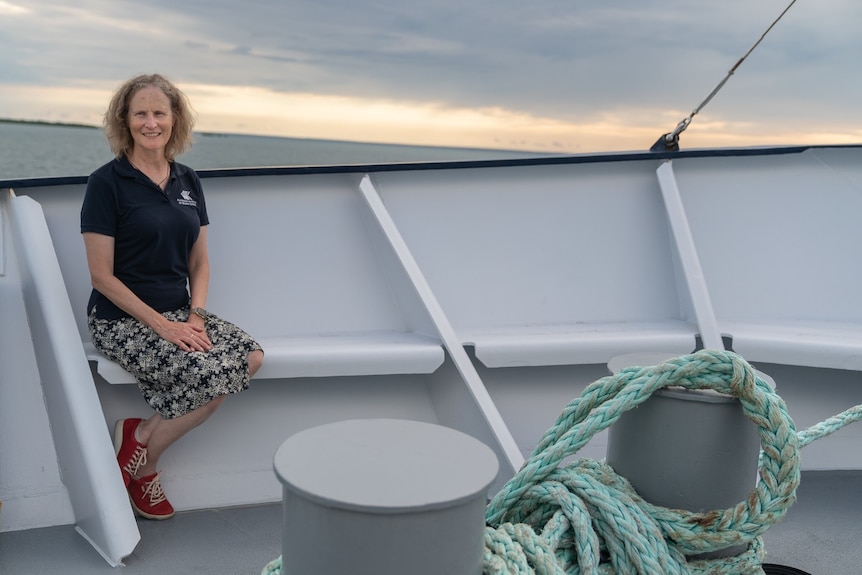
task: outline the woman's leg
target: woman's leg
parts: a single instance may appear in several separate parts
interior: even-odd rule
[[[172,419],[165,419],[158,413],[141,423],[136,430],[136,438],[147,447],[147,456],[146,463],[139,468],[137,473],[138,477],[145,477],[157,472],[159,458],[170,446],[190,431],[201,424],[215,412],[227,396],[221,395],[200,407],[179,417]]]
[[[137,440],[147,447],[147,462],[139,468],[137,473],[138,477],[145,477],[157,471],[157,467],[160,456],[174,443],[190,431],[204,422],[215,412],[227,396],[221,395],[200,407],[175,419],[165,419],[158,413],[141,423],[138,427],[135,434]],[[263,353],[260,349],[248,354],[249,377],[253,376],[262,365]]]

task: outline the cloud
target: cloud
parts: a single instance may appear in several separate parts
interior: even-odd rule
[[[133,74],[160,70],[183,86],[221,86],[241,94],[247,88],[264,102],[281,99],[282,105],[270,107],[271,125],[287,131],[315,124],[310,113],[334,114],[333,110],[352,110],[358,118],[343,117],[345,130],[385,102],[389,106],[367,137],[399,133],[415,138],[451,131],[453,143],[467,137],[448,120],[455,118],[471,126],[469,134],[499,126],[498,141],[533,141],[539,137],[522,125],[542,126],[548,135],[542,141],[581,151],[608,142],[595,135],[618,129],[616,142],[638,142],[638,148],[648,145],[696,106],[787,5],[787,0],[733,0],[693,3],[683,0],[576,2],[557,0],[415,0],[291,0],[208,1],[205,6],[168,0],[130,1],[82,0],[73,9],[56,0],[31,0],[28,13],[0,20],[0,27],[11,36],[0,56],[0,84],[94,88],[112,87]],[[855,29],[862,16],[862,4],[854,0],[798,2],[690,127],[685,138],[708,132],[718,141],[731,141],[735,129],[740,143],[777,133],[781,138],[820,134],[855,138],[860,116],[856,102],[862,83],[862,75],[855,61],[862,52],[862,38]],[[244,101],[249,110],[228,106],[221,124],[251,126],[257,105]],[[287,106],[307,106],[303,118]],[[210,111],[201,113],[201,123],[210,121]],[[0,13],[13,4],[0,0]]]
[[[16,16],[30,13],[32,11],[26,7],[10,3],[4,0],[0,0],[0,15]]]

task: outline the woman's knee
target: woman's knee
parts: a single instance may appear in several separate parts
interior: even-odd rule
[[[250,378],[258,371],[262,364],[263,360],[264,354],[262,350],[256,350],[249,353],[247,357],[248,366]]]
[[[211,413],[218,409],[221,404],[227,399],[227,395],[218,395],[211,400],[202,407],[208,409]]]

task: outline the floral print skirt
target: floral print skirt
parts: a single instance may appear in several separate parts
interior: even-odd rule
[[[96,319],[91,312],[88,322],[92,342],[101,353],[134,375],[146,402],[165,418],[172,419],[187,414],[218,396],[241,392],[249,387],[249,378],[247,357],[250,352],[261,349],[260,345],[248,334],[233,324],[211,314],[206,321],[206,330],[213,346],[208,352],[187,352],[160,337],[150,328],[132,317],[115,320]],[[189,316],[189,308],[162,313],[170,321],[186,321]]]

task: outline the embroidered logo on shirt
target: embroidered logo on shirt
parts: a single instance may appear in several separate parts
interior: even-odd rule
[[[177,202],[182,205],[196,207],[197,201],[191,198],[191,191],[187,190],[182,190],[180,196],[182,197],[177,198]]]

